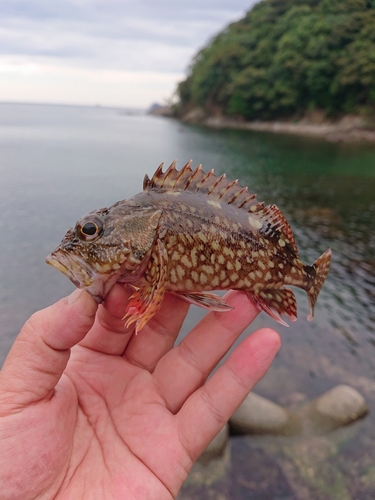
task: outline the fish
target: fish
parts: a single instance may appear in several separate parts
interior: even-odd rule
[[[58,247],[47,257],[46,262],[66,275],[74,285],[87,291],[100,305],[116,282],[129,285],[133,289],[123,318],[127,327],[134,324],[136,332],[140,331],[159,310],[166,292],[174,294],[193,304],[211,310],[222,312],[233,309],[222,297],[211,292],[217,290],[242,290],[256,303],[257,307],[285,326],[284,315],[294,322],[297,318],[297,308],[295,296],[289,285],[306,290],[310,308],[308,320],[312,319],[317,298],[328,274],[331,258],[331,249],[326,250],[312,265],[304,264],[300,257],[290,225],[275,204],[266,205],[245,187],[241,187],[237,180],[229,181],[225,174],[217,176],[213,169],[205,173],[201,165],[192,170],[190,161],[177,171],[175,160],[163,173],[163,162],[151,178],[146,175],[143,184],[143,191],[129,199],[119,201],[110,207],[92,211],[79,220],[73,228],[69,229]]]

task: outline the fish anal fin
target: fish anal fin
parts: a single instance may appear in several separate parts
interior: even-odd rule
[[[215,311],[222,312],[228,311],[234,309],[228,303],[219,296],[211,293],[191,292],[171,292],[194,305],[207,309]]]
[[[259,308],[264,311],[281,324],[285,326],[290,326],[282,319],[281,315],[285,314],[287,316],[294,322],[297,318],[297,309],[296,300],[293,291],[287,288],[283,288],[279,289],[273,289],[263,290],[256,294],[249,292],[248,293],[255,301]]]

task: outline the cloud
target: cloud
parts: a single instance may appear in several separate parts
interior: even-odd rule
[[[23,102],[40,102],[49,103],[103,105],[142,108],[155,101],[164,102],[172,95],[177,81],[183,78],[183,74],[170,73],[166,72],[102,70],[64,66],[46,63],[38,64],[32,64],[20,59],[13,60],[12,64],[0,57],[0,67],[1,91],[13,96],[12,101]]]
[[[37,73],[39,77],[38,83],[52,89],[57,77],[70,76],[72,86],[77,80],[79,71],[87,70],[85,81],[91,80],[90,75],[99,81],[103,80],[101,74],[128,81],[132,72],[139,77],[143,73],[147,82],[147,75],[165,74],[163,92],[171,91],[170,81],[174,79],[174,86],[182,76],[193,56],[210,38],[230,22],[241,17],[249,7],[249,0],[187,0],[181,3],[169,0],[140,0],[136,2],[132,0],[61,0],[57,2],[48,0],[0,0],[0,99],[15,98],[19,95],[11,91],[11,84],[15,85],[16,75],[21,73],[30,75],[30,96]],[[27,91],[27,82],[18,82],[16,86],[21,94]],[[56,94],[63,89],[59,84],[54,95],[64,96],[70,93]],[[161,88],[155,83],[155,98],[160,94]],[[103,100],[103,104],[108,103],[108,98]],[[8,78],[13,74],[12,83]]]
[[[172,65],[178,65],[181,70],[187,63],[185,56],[195,51],[227,23],[243,14],[247,3],[242,0],[194,1],[179,3],[168,0],[145,0],[136,2],[123,0],[66,0],[55,2],[47,0],[3,0],[0,4],[0,51],[3,55],[20,54],[71,59],[89,63],[106,61],[110,65],[114,61],[125,69],[129,63],[134,70],[134,58],[127,56],[131,52],[141,54],[147,45],[153,46],[148,60],[152,63],[155,52],[162,53],[168,45],[174,54],[167,54]],[[137,57],[137,64],[143,68],[143,57]],[[159,56],[156,61],[162,60],[164,56]],[[121,57],[125,49],[126,57]]]

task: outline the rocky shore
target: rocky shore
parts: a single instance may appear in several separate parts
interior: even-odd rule
[[[347,115],[337,121],[329,121],[318,112],[312,113],[307,117],[297,121],[247,121],[220,116],[207,116],[202,109],[196,108],[182,116],[181,120],[186,123],[203,125],[215,128],[229,128],[277,133],[306,136],[311,137],[322,138],[332,142],[349,142],[366,141],[375,142],[375,128],[370,127],[368,123],[361,116],[353,115]]]
[[[245,498],[299,500],[349,500],[353,498],[342,469],[341,457],[348,443],[355,441],[359,427],[351,424],[366,416],[369,409],[363,396],[355,389],[347,385],[338,385],[312,400],[307,400],[291,407],[285,408],[251,391],[245,400],[195,463],[177,498],[181,500],[239,500]],[[371,485],[375,480],[372,459],[366,463],[361,463],[361,473]],[[375,490],[370,490],[369,495],[354,497],[362,500],[374,498]],[[365,482],[363,489],[368,491],[370,485]],[[361,485],[356,485],[357,491],[361,491]]]

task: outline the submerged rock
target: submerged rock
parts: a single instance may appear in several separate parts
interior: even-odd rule
[[[257,394],[251,392],[230,419],[230,429],[235,434],[255,434],[259,435],[270,434],[282,436],[290,436],[301,435],[310,436],[309,439],[324,434],[341,426],[349,424],[362,417],[368,412],[368,407],[362,395],[351,387],[344,385],[339,385],[321,395],[317,398],[301,406],[296,410],[291,411]],[[228,437],[229,429],[228,423],[211,442],[194,465],[186,481],[186,486],[197,486],[201,485],[207,487],[223,479],[230,467],[230,446]]]
[[[229,427],[227,423],[210,443],[205,450],[198,459],[198,462],[203,463],[207,463],[210,459],[220,457],[225,453],[225,449],[228,444],[229,432]]]
[[[366,415],[368,411],[368,407],[362,395],[353,388],[346,385],[339,385],[321,395],[317,398],[301,406],[295,410],[288,410],[277,404],[263,397],[251,392],[230,419],[230,427],[234,434],[270,434],[288,436],[300,434],[320,435],[342,426],[347,425]]]
[[[241,434],[272,434],[289,435],[298,433],[300,429],[300,424],[298,418],[279,405],[261,396],[251,392],[242,404],[233,415],[230,420],[230,426],[234,433]]]
[[[211,442],[195,463],[186,480],[185,485],[205,485],[207,486],[212,484],[225,475],[230,463],[229,427],[227,423]]]
[[[361,394],[352,387],[345,385],[338,385],[302,407],[299,412],[301,419],[307,420],[312,433],[323,433],[328,432],[342,426],[347,425],[365,416],[368,412],[368,407],[365,400]]]

